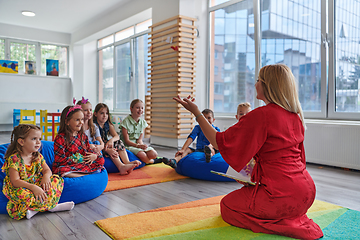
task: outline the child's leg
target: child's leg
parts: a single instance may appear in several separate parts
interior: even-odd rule
[[[165,158],[164,157],[163,162],[166,164],[172,167],[172,168],[176,168],[177,167],[177,163],[183,158],[189,154],[193,152],[190,148],[187,148],[183,153],[182,155],[179,155],[172,159],[169,159]]]
[[[138,167],[141,163],[141,162],[137,160],[135,160],[131,162],[130,161],[128,157],[128,155],[126,149],[121,149],[123,150],[118,150],[119,156],[121,160],[124,164],[136,164]]]
[[[66,202],[57,204],[55,207],[47,211],[53,212],[64,211],[69,211],[73,209],[75,204],[73,201],[69,201],[71,202]]]
[[[136,155],[141,161],[147,164],[155,163],[154,162],[154,160],[148,157],[146,153],[143,151],[139,151]]]
[[[111,159],[118,169],[120,174],[121,175],[125,175],[131,173],[135,167],[136,167],[140,164],[126,164],[122,163],[119,157],[114,159],[112,157]]]
[[[73,173],[69,173],[61,177],[68,177],[72,178],[77,177],[81,177],[87,175],[86,173],[81,173],[71,172]]]
[[[153,159],[157,158],[158,155],[156,151],[154,150],[149,150],[151,151],[147,151],[146,154],[149,159]]]

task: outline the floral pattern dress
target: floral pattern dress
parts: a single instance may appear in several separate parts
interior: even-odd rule
[[[9,173],[9,169],[13,168],[19,172],[20,179],[32,184],[34,184],[40,187],[42,176],[42,165],[47,163],[41,154],[39,154],[38,158],[31,162],[31,165],[26,165],[19,154],[16,153],[7,158],[1,170],[7,174],[4,180],[3,191],[4,194],[9,200],[7,204],[7,211],[10,217],[17,220],[22,219],[26,214],[27,210],[39,211],[41,212],[49,210],[53,208],[58,204],[64,185],[64,179],[55,174],[50,177],[51,184],[51,188],[46,192],[47,196],[47,201],[43,202],[37,201],[32,191],[26,188],[20,187],[18,188],[14,187],[10,181]]]

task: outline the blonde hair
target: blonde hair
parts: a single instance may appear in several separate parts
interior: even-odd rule
[[[295,78],[291,71],[289,67],[283,64],[275,64],[273,65],[268,65],[261,68],[259,74],[259,79],[261,82],[265,98],[271,103],[274,103],[291,112],[298,114],[301,120],[303,125],[305,126],[302,108],[298,97],[298,93]]]
[[[240,108],[244,108],[242,107],[246,108],[249,108],[251,111],[251,104],[248,102],[242,102],[244,103],[240,103],[237,108],[237,115],[239,112]]]
[[[131,108],[133,108],[136,104],[140,102],[143,103],[143,101],[139,99],[135,99],[131,102],[130,107]]]

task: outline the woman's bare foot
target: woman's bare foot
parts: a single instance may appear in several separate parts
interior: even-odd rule
[[[120,175],[126,175],[131,173],[136,166],[135,164],[125,164],[121,166],[119,170]]]

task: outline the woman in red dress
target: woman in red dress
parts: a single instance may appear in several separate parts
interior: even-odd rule
[[[291,71],[286,65],[277,64],[263,67],[259,73],[259,77],[255,85],[257,93],[257,99],[263,100],[266,106],[256,108],[241,118],[239,122],[223,132],[215,132],[202,115],[197,106],[193,103],[194,99],[190,97],[183,99],[173,98],[194,114],[205,135],[212,145],[219,150],[224,159],[230,166],[239,171],[254,157],[256,163],[252,175],[252,181],[256,182],[256,186],[247,186],[232,192],[223,198],[220,205],[223,219],[229,224],[257,232],[282,235],[300,239],[317,239],[323,236],[322,231],[318,225],[307,217],[306,213],[314,201],[316,191],[314,183],[306,168],[306,162],[303,142],[304,138],[304,123],[302,110],[298,97],[295,79]]]

